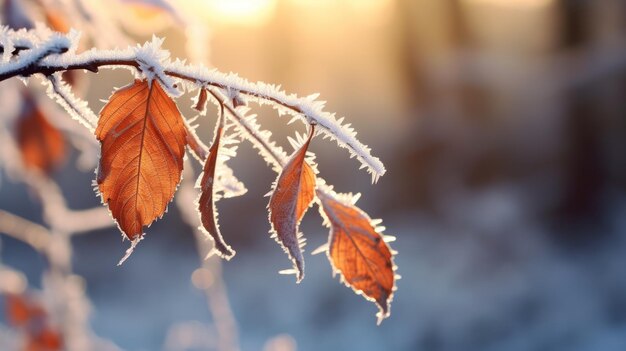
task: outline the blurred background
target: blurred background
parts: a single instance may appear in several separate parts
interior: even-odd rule
[[[388,173],[372,186],[369,175],[332,142],[315,139],[309,149],[316,153],[321,175],[339,191],[363,193],[358,205],[374,218],[383,218],[388,234],[394,235],[400,279],[390,318],[375,326],[375,307],[337,282],[325,257],[307,254],[327,240],[328,233],[314,209],[307,214],[301,227],[308,241],[306,248],[307,276],[301,284],[276,272],[290,265],[283,252],[270,237],[265,204],[275,175],[244,141],[231,165],[250,191],[243,197],[219,201],[221,232],[239,254],[221,265],[221,275],[236,325],[238,344],[242,350],[400,350],[450,351],[473,350],[626,350],[626,10],[626,1],[616,0],[191,0],[171,3],[184,16],[194,15],[194,25],[181,21],[158,0],[149,6],[124,0],[113,7],[121,31],[140,44],[156,33],[175,57],[185,57],[249,79],[279,84],[287,91],[303,96],[319,91],[328,109],[346,117],[386,166]],[[174,205],[149,229],[146,238],[123,266],[115,266],[127,247],[114,226],[73,237],[72,269],[81,279],[91,304],[90,322],[94,332],[125,350],[212,350],[213,319],[199,286],[207,283],[196,270],[200,264],[193,232]],[[76,168],[77,150],[73,150],[66,163],[53,174],[71,209],[99,206],[100,200],[92,191],[93,167]],[[46,261],[28,246],[0,233],[2,263],[23,273],[31,287],[40,288]],[[3,174],[0,186],[0,209],[41,223],[41,207],[24,184]],[[99,75],[85,74],[90,84],[79,92],[97,112],[114,87],[127,84],[132,77],[128,72],[103,70]],[[306,130],[299,122],[289,126],[270,109],[256,108],[261,124],[272,130],[277,141],[291,152],[285,137]],[[199,120],[199,136],[210,141],[216,110]],[[186,117],[194,116],[187,96],[178,103]],[[190,342],[200,334],[208,338],[206,344]],[[33,20],[41,20],[41,13],[32,11]]]

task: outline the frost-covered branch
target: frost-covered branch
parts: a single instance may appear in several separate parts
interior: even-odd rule
[[[88,106],[86,102],[75,97],[68,85],[63,81],[59,73],[58,73],[47,76],[49,87],[48,94],[56,97],[56,101],[69,112],[71,116],[93,133],[95,130],[98,118]]]
[[[68,208],[65,198],[57,184],[47,178],[32,174],[33,175],[25,175],[22,180],[33,189],[43,205],[43,215],[46,222],[56,230],[70,234],[84,233],[103,228],[111,227],[113,224],[107,211],[101,207],[95,207],[90,209],[78,210],[73,210]]]
[[[149,79],[158,79],[171,95],[180,95],[180,89],[173,79],[185,81],[185,86],[192,88],[212,87],[221,89],[228,96],[238,100],[243,100],[242,96],[258,103],[271,105],[280,115],[287,114],[308,124],[316,124],[321,132],[349,150],[352,157],[357,157],[372,175],[374,181],[386,171],[379,159],[371,155],[370,149],[356,138],[356,133],[350,124],[343,124],[343,118],[336,118],[335,114],[324,111],[325,102],[316,100],[317,95],[302,97],[286,93],[277,86],[260,82],[250,82],[234,74],[226,74],[197,65],[187,65],[184,61],[176,60],[172,62],[169,58],[169,53],[161,48],[162,40],[155,38],[150,42],[138,47],[121,50],[90,50],[81,54],[35,55],[38,59],[33,61],[33,53],[21,54],[14,61],[0,65],[0,81],[17,76],[30,76],[34,74],[43,74],[49,76],[57,72],[80,69],[96,72],[102,67],[112,68],[124,67],[140,73]],[[58,38],[53,38],[30,51],[40,52],[47,47],[59,47]]]
[[[201,66],[189,65],[179,60],[171,61],[169,52],[161,48],[163,40],[155,38],[150,42],[123,50],[92,50],[75,55],[77,32],[71,32],[63,41],[57,36],[33,40],[22,50],[0,63],[0,81],[13,77],[27,77],[37,74],[44,75],[49,86],[48,93],[75,118],[95,134],[102,147],[96,186],[124,234],[132,243],[124,261],[143,237],[143,229],[163,214],[181,179],[186,146],[203,166],[203,171],[197,182],[201,192],[197,202],[202,230],[214,240],[216,249],[227,259],[235,253],[224,241],[219,230],[215,201],[223,197],[237,196],[245,192],[245,188],[223,163],[235,155],[239,139],[248,139],[277,174],[268,208],[273,236],[290,257],[294,268],[282,271],[287,274],[296,273],[300,281],[304,273],[303,238],[298,228],[301,220],[310,205],[317,201],[325,224],[330,228],[329,242],[325,249],[333,267],[345,284],[377,305],[379,321],[388,316],[396,279],[392,250],[388,246],[381,226],[353,204],[356,197],[339,195],[319,177],[312,154],[307,154],[310,141],[317,134],[334,139],[340,146],[348,149],[372,175],[374,183],[385,171],[384,166],[356,136],[356,132],[340,118],[324,110],[325,103],[317,100],[317,94],[302,98],[282,91],[280,87],[260,82],[254,83],[232,74],[226,74]],[[102,68],[128,68],[136,77],[135,82],[114,92],[98,117],[61,81],[60,73],[80,69],[96,72]],[[271,133],[261,128],[254,115],[245,116],[251,109],[246,105],[249,101],[273,107],[279,115],[287,114],[309,127],[308,137],[300,137],[290,141],[296,150],[291,156],[271,140]],[[207,148],[196,134],[191,121],[182,116],[174,98],[193,91],[200,92],[194,106],[203,116],[208,94],[221,110],[211,147]],[[69,233],[77,230],[64,228],[55,218],[63,218],[65,214],[51,210],[65,208],[62,196],[45,199],[51,206],[44,209],[44,217],[61,239],[69,242]],[[145,181],[144,174],[167,174],[167,179],[159,180],[159,194],[154,198],[152,181]],[[8,48],[19,42],[9,30],[3,28],[0,43]],[[68,47],[62,50],[31,59],[40,47]],[[128,180],[136,181],[132,192],[122,191],[132,184]],[[145,151],[150,163],[141,163]],[[155,204],[153,198],[165,200]],[[127,203],[135,206],[127,211]],[[51,185],[45,182],[34,187]],[[55,195],[55,191],[40,191]],[[115,158],[122,153],[126,158]],[[38,32],[25,32],[35,36]],[[148,191],[150,197],[141,196]],[[132,160],[129,167],[125,160]]]
[[[43,253],[48,246],[50,241],[50,233],[48,229],[38,224],[3,210],[0,210],[0,233],[5,234],[13,238],[28,244],[38,252]]]
[[[240,108],[240,112],[221,94],[209,88],[209,93],[215,98],[217,102],[229,112],[228,117],[232,120],[239,126],[239,130],[242,137],[250,141],[255,148],[259,151],[266,161],[275,171],[280,172],[286,161],[287,155],[282,148],[270,139],[271,132],[261,129],[256,120],[256,115],[244,116],[249,109],[245,108]]]

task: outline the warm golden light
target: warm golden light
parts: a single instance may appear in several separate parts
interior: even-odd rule
[[[480,4],[494,5],[511,7],[526,8],[539,8],[547,6],[551,4],[555,0],[465,0],[467,3]]]
[[[215,23],[228,23],[240,25],[253,26],[263,25],[270,20],[276,5],[276,0],[189,0],[187,3],[188,7],[193,9],[199,17],[203,17]]]

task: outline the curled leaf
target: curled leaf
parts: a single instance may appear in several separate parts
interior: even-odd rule
[[[216,189],[217,178],[216,171],[221,139],[224,132],[223,111],[222,109],[213,142],[209,150],[209,154],[205,162],[200,182],[201,194],[198,200],[198,208],[200,215],[202,226],[208,233],[214,242],[214,247],[219,256],[228,260],[234,256],[235,252],[230,246],[226,244],[220,232],[217,220],[217,213],[215,209],[215,203],[218,199],[218,195]]]
[[[215,171],[214,180],[216,182],[214,192],[222,192],[222,196],[226,198],[239,196],[245,194],[247,191],[243,183],[236,178],[232,169],[231,169],[226,163],[221,162]],[[186,123],[187,133],[187,141],[189,150],[193,157],[202,163],[205,163],[207,158],[209,155],[209,149],[200,139],[196,134],[195,128]],[[220,155],[222,159],[227,159],[230,157],[222,152]],[[231,157],[234,152],[234,148],[231,147],[230,154]],[[236,139],[230,138],[227,142],[231,142]],[[220,140],[220,144],[224,143]],[[221,151],[225,151],[223,147]]]
[[[101,156],[98,172],[97,181],[103,202],[108,204],[109,210],[126,236],[134,242],[141,238],[144,226],[149,225],[158,217],[162,216],[173,196],[181,177],[186,139],[186,129],[181,115],[173,100],[168,96],[157,81],[136,80],[133,84],[116,91],[102,110],[95,133],[97,138],[101,143]]]
[[[55,167],[61,164],[64,159],[66,152],[66,147],[63,135],[58,129],[49,122],[31,97],[27,97],[24,101],[22,109],[22,117],[18,120],[17,129],[17,136],[23,163],[26,168],[39,170],[49,175]]]
[[[358,294],[362,294],[366,299],[375,302],[379,310],[377,315],[379,323],[390,314],[390,306],[395,288],[395,269],[392,252],[380,232],[381,228],[376,228],[369,216],[347,199],[343,199],[323,192],[317,192],[321,203],[320,211],[325,219],[325,224],[331,228],[327,254],[335,272],[339,272],[343,282]]]
[[[305,160],[307,150],[314,133],[314,127],[312,124],[306,141],[292,156],[278,177],[268,207],[270,211],[269,219],[277,241],[289,255],[297,272],[297,282],[301,281],[304,275],[304,261],[302,253],[302,244],[301,235],[298,231],[299,223],[315,197],[315,173]]]

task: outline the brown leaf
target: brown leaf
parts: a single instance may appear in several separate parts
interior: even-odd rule
[[[380,311],[377,315],[379,324],[384,318],[389,316],[389,308],[395,288],[395,267],[392,253],[382,236],[377,230],[368,215],[347,200],[343,201],[337,198],[324,193],[318,192],[325,223],[331,227],[327,254],[335,271],[340,272],[343,282],[358,294],[363,294],[366,299],[375,302]]]
[[[302,251],[301,235],[298,231],[299,223],[315,197],[315,173],[305,160],[306,153],[314,132],[314,126],[311,125],[308,139],[292,156],[279,175],[268,206],[270,213],[269,217],[277,242],[285,249],[293,263],[297,273],[298,283],[304,276],[304,262]]]
[[[186,132],[182,117],[174,102],[165,92],[157,81],[136,80],[133,84],[116,91],[102,110],[95,134],[101,145],[101,157],[98,172],[97,181],[103,201],[108,204],[109,209],[123,232],[131,240],[140,239],[144,226],[149,225],[158,217],[162,216],[172,198],[181,178],[184,150],[186,143]]]
[[[23,104],[23,115],[19,120],[17,126],[17,136],[23,163],[26,168],[39,170],[49,175],[55,167],[61,164],[64,159],[66,151],[65,141],[61,132],[47,120],[32,98],[26,97]]]
[[[215,190],[215,186],[217,181],[216,173],[217,163],[219,153],[220,143],[224,131],[223,118],[224,118],[222,109],[213,142],[209,150],[209,154],[204,165],[202,177],[200,182],[201,188],[201,194],[198,200],[198,209],[200,213],[201,220],[203,227],[209,234],[213,240],[215,249],[220,257],[227,259],[231,258],[235,255],[235,251],[228,245],[225,242],[221,234],[217,220],[217,214],[215,210],[215,202],[218,198]]]

